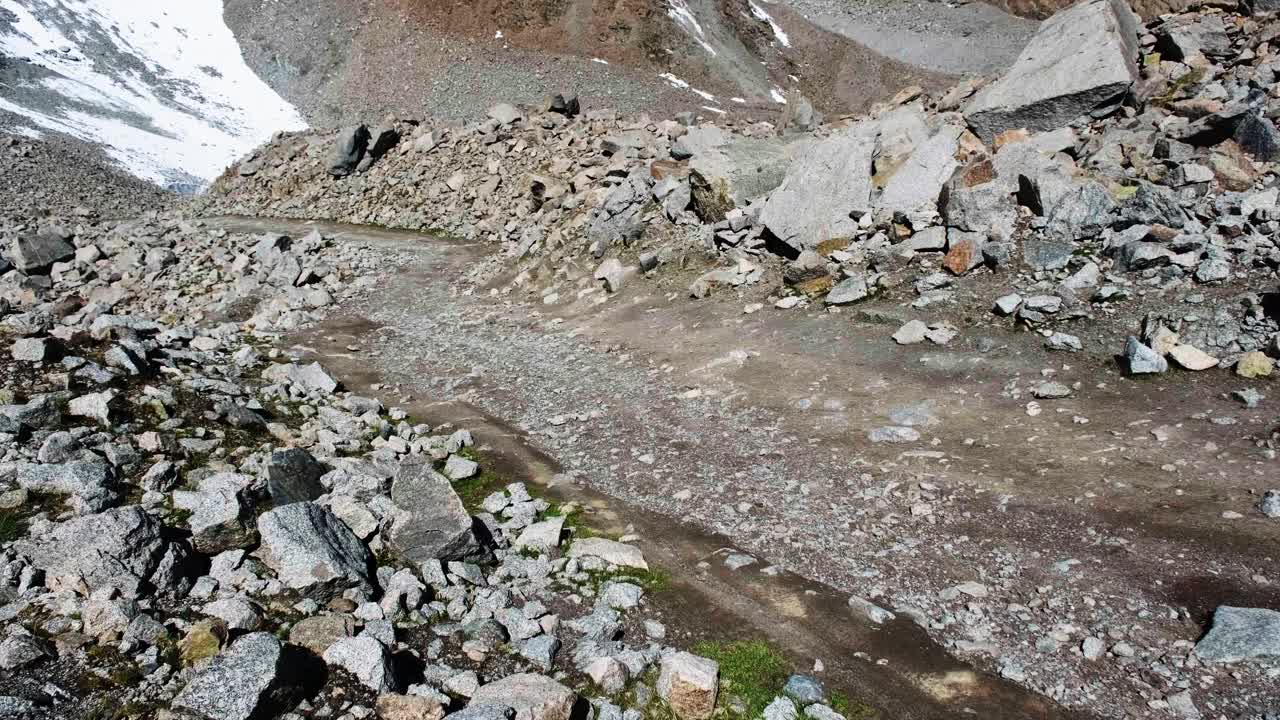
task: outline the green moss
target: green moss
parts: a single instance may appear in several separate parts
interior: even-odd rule
[[[506,479],[499,475],[490,471],[484,470],[471,478],[452,482],[452,484],[468,512],[475,514],[482,511],[481,505],[486,497],[504,487],[507,483]]]
[[[876,717],[879,713],[875,708],[860,701],[850,699],[841,692],[834,691],[829,694],[829,703],[832,709],[849,720],[869,720]]]
[[[789,663],[770,643],[760,640],[751,640],[726,644],[708,641],[696,644],[691,652],[715,660],[720,666],[722,698],[737,697],[746,708],[743,718],[759,718],[770,702],[779,695],[791,671]]]

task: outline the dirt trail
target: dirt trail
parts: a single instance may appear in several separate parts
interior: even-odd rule
[[[382,394],[428,418],[487,425],[480,437],[531,481],[555,480],[561,491],[603,506],[637,531],[660,564],[674,568],[684,592],[695,593],[732,619],[771,635],[800,660],[822,658],[833,678],[891,717],[945,717],[971,711],[1002,717],[1055,717],[1064,711],[990,674],[1015,664],[1038,687],[1087,683],[1093,696],[1134,699],[1125,664],[1089,664],[1078,656],[1079,634],[1050,654],[1035,642],[1065,622],[1161,648],[1198,637],[1208,612],[1219,602],[1280,608],[1280,591],[1256,578],[1280,578],[1280,537],[1251,506],[1275,472],[1247,438],[1266,434],[1275,415],[1233,404],[1222,395],[1243,386],[1224,374],[1135,381],[1120,377],[1108,361],[1084,356],[1046,356],[1035,335],[988,331],[996,349],[981,354],[966,337],[951,348],[898,348],[889,338],[905,309],[888,303],[832,315],[806,311],[742,313],[745,296],[688,302],[683,279],[671,273],[633,282],[618,298],[593,293],[567,308],[450,295],[447,286],[474,258],[478,249],[407,233],[330,227],[340,240],[370,243],[413,260],[385,278],[376,303],[336,313],[326,324],[292,339],[298,351],[318,355],[356,389],[382,382]],[[1082,382],[1074,399],[1039,402],[1041,413],[1028,413],[1029,389],[1048,367],[1062,383]],[[918,610],[935,622],[935,633],[975,654],[977,668],[953,660],[906,618]],[[852,593],[898,610],[898,622],[879,628],[856,616],[843,602]],[[907,445],[872,445],[866,432],[890,424],[914,424],[923,438]],[[286,221],[220,220],[229,230],[300,232],[311,226]],[[759,561],[738,571],[725,568],[723,548],[731,544]],[[964,602],[939,591],[968,581],[983,584],[982,595]],[[1245,516],[1224,521],[1225,509]]]

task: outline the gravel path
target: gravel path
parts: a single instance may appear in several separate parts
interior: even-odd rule
[[[559,318],[528,304],[454,297],[434,278],[456,276],[460,269],[435,266],[424,248],[425,267],[390,278],[374,304],[351,309],[374,327],[358,339],[370,364],[404,394],[459,399],[517,428],[582,481],[609,495],[722,535],[761,559],[922,620],[954,653],[1066,703],[1108,718],[1143,712],[1149,666],[1182,665],[1217,603],[1263,606],[1280,603],[1280,594],[1254,578],[1280,576],[1280,549],[1265,517],[1249,514],[1223,528],[1223,511],[1251,513],[1252,497],[1271,469],[1247,440],[1272,420],[1265,412],[1244,412],[1224,399],[1234,379],[1180,380],[1179,391],[1121,379],[1104,359],[1046,357],[1036,337],[997,330],[994,351],[901,349],[887,339],[894,329],[866,321],[875,314],[901,312],[892,302],[856,317],[800,312],[741,315],[745,297],[687,302],[675,277],[639,284],[601,307],[586,301]],[[1200,689],[1219,709],[1257,710],[1265,670],[1237,666]],[[1029,388],[1048,367],[1062,382],[1085,379],[1077,398],[1028,404]],[[913,426],[921,439],[901,445],[869,444],[867,431],[889,423]],[[1099,661],[1081,657],[1081,641],[1096,634],[1116,653]],[[1232,416],[1232,423],[1209,422],[1207,414]]]

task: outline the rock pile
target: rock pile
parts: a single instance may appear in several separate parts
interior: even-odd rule
[[[504,485],[482,471],[470,432],[417,424],[402,411],[346,391],[321,365],[290,362],[266,345],[281,332],[310,323],[330,304],[362,293],[378,264],[365,248],[335,245],[317,232],[300,238],[229,234],[169,215],[132,222],[41,227],[18,238],[31,259],[0,278],[0,325],[10,349],[0,393],[0,673],[6,717],[57,718],[79,710],[170,718],[345,717],[565,720],[586,706],[601,718],[638,720],[649,703],[667,702],[679,718],[707,718],[718,694],[717,664],[662,644],[665,628],[646,613],[646,587],[656,578],[636,545],[581,534],[565,524],[574,507],[555,507],[518,482]],[[580,695],[589,686],[609,695]]]
[[[1182,327],[1184,369],[1234,365],[1246,352],[1271,352],[1279,328],[1270,284],[1280,266],[1280,206],[1274,179],[1280,144],[1275,76],[1280,70],[1280,19],[1258,8],[1252,16],[1209,8],[1170,15],[1142,26],[1122,0],[1091,0],[1073,5],[1046,22],[1009,72],[995,81],[968,80],[938,98],[911,87],[865,118],[847,118],[779,133],[766,124],[724,127],[686,115],[669,122],[591,110],[580,116],[496,106],[485,121],[455,129],[401,122],[394,134],[400,144],[350,178],[334,179],[326,172],[329,153],[349,146],[353,133],[289,135],[257,151],[253,175],[232,171],[217,184],[203,206],[212,211],[331,219],[447,232],[500,245],[505,255],[476,276],[486,277],[503,264],[521,263],[514,288],[541,293],[548,304],[572,302],[580,295],[566,289],[595,281],[616,293],[628,278],[677,260],[720,257],[719,266],[698,277],[690,289],[695,297],[768,279],[781,280],[778,296],[826,297],[825,306],[841,306],[884,293],[903,292],[914,308],[957,302],[957,277],[993,272],[1015,286],[1000,293],[999,313],[1050,336],[1058,325],[1101,315],[1127,314],[1135,326],[1148,311],[1135,298],[1224,287],[1241,289],[1235,296],[1213,291],[1191,327]],[[1122,335],[1100,350],[1110,354],[1124,344]],[[584,258],[605,263],[585,272],[578,267]]]

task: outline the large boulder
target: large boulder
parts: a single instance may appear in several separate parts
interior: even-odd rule
[[[1019,128],[1045,131],[1061,127],[1082,116],[1109,111],[1120,104],[1139,77],[1137,65],[1139,20],[1124,0],[1085,0],[1057,13],[1044,22],[1010,69],[1001,79],[980,91],[965,110],[965,116],[976,134],[988,142],[1005,130]]]
[[[1215,612],[1211,629],[1196,645],[1196,655],[1206,662],[1215,663],[1230,663],[1248,659],[1265,657],[1280,658],[1280,612],[1264,609],[1221,606]]]
[[[373,586],[370,573],[373,557],[367,548],[353,532],[327,509],[310,502],[302,502],[277,508],[260,515],[257,522],[261,541],[257,553],[266,565],[271,568],[285,585],[318,600],[328,600],[350,587],[369,592]]]
[[[173,706],[209,720],[248,720],[286,710],[286,702],[295,686],[287,681],[292,673],[284,647],[276,637],[267,632],[255,632],[241,637],[194,676],[173,701]]]
[[[888,180],[876,204],[877,209],[890,213],[902,213],[917,228],[927,226],[937,217],[939,199],[944,186],[959,167],[956,157],[963,128],[948,124],[918,147]]]
[[[872,163],[876,147],[877,123],[861,122],[839,131],[828,138],[809,145],[786,172],[781,184],[770,194],[761,211],[760,222],[777,239],[798,253],[831,239],[852,236],[859,226],[856,216],[871,210]]]
[[[704,222],[718,222],[725,219],[729,210],[746,205],[753,200],[764,196],[782,184],[787,175],[792,158],[805,143],[796,143],[793,138],[753,138],[731,135],[717,128],[694,128],[677,145],[690,153],[690,182],[694,211]]]
[[[23,275],[46,274],[53,264],[71,259],[75,254],[76,249],[66,234],[55,228],[42,228],[36,232],[20,235],[12,241],[8,260]]]
[[[329,174],[335,177],[345,177],[355,171],[367,151],[371,137],[369,130],[364,124],[341,131],[338,137],[330,161],[328,170]]]
[[[434,471],[430,465],[422,462],[404,462],[399,468],[393,480],[391,496],[395,509],[389,532],[390,545],[403,559],[416,565],[429,560],[468,561],[487,559],[489,552],[474,533],[474,522],[447,478]]]
[[[72,503],[79,512],[86,513],[102,512],[116,503],[119,496],[115,470],[112,466],[101,460],[85,461],[80,460],[56,464],[44,464],[22,463],[16,466],[16,479],[19,486],[30,491],[45,493],[64,494],[72,496]]]
[[[515,708],[515,720],[569,720],[577,698],[576,693],[553,679],[543,675],[525,673],[512,675],[480,687],[471,697],[471,706],[497,706]]]
[[[56,525],[49,534],[20,545],[19,552],[30,557],[35,565],[45,571],[47,587],[53,590],[68,590],[86,596],[100,589],[112,588],[128,599],[143,597],[155,590],[176,590],[184,583],[189,553],[185,546],[165,538],[160,523],[138,506],[126,506],[97,514],[84,516]]]

